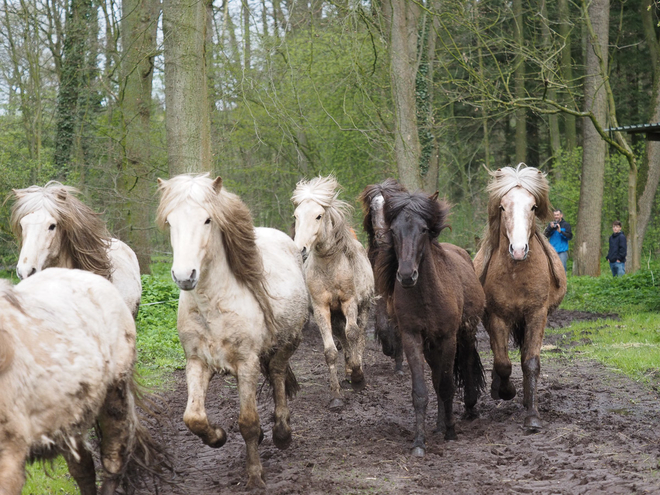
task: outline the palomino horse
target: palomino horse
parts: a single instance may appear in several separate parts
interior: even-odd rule
[[[329,176],[298,182],[292,198],[295,205],[295,243],[306,259],[304,266],[305,277],[311,298],[313,313],[323,339],[325,359],[330,371],[330,385],[332,397],[328,407],[332,409],[341,409],[343,405],[336,366],[338,352],[333,339],[333,334],[339,338],[344,352],[346,376],[350,376],[351,387],[360,391],[365,385],[362,363],[362,357],[365,346],[365,333],[374,291],[373,272],[364,249],[355,237],[347,220],[348,204],[338,199],[339,185],[334,177]]]
[[[84,271],[53,268],[34,275],[13,287],[5,281],[0,282],[0,423],[0,495],[19,495],[25,480],[24,467],[28,459],[51,458],[62,453],[83,495],[97,494],[94,463],[87,441],[89,429],[95,425],[100,429],[101,464],[105,474],[101,490],[104,495],[113,494],[132,463],[138,463],[147,468],[156,458],[157,450],[147,430],[138,420],[133,372],[136,335],[134,320],[116,288],[101,277]]]
[[[449,209],[446,204],[437,201],[437,193],[430,197],[423,193],[384,192],[385,223],[390,227],[390,234],[384,237],[376,258],[376,280],[378,293],[388,296],[390,314],[394,318],[401,333],[403,348],[412,374],[412,396],[416,422],[416,431],[412,452],[416,457],[425,455],[425,421],[428,396],[423,367],[424,358],[431,368],[433,386],[438,399],[437,432],[444,428],[446,441],[456,439],[453,400],[456,384],[463,385],[466,417],[476,417],[475,404],[484,385],[483,369],[476,347],[476,329],[484,308],[485,297],[470,258],[465,250],[450,244],[437,242],[437,237],[446,226],[445,221]]]
[[[24,279],[46,268],[53,267],[76,268],[92,272],[108,279],[117,287],[135,318],[141,298],[141,284],[139,264],[136,255],[125,243],[111,237],[99,215],[77,198],[79,191],[74,188],[52,181],[42,187],[36,186],[12,191],[16,200],[12,206],[11,227],[16,237],[21,240],[21,249],[16,270],[18,277]]]
[[[389,235],[389,227],[385,221],[384,203],[383,192],[399,192],[407,190],[394,179],[386,179],[383,183],[368,186],[364,189],[359,198],[362,203],[364,215],[363,228],[368,236],[368,257],[372,266],[375,267],[376,256],[383,239]],[[400,333],[387,313],[387,299],[380,293],[374,306],[375,335],[380,342],[384,354],[395,359],[395,371],[397,375],[403,375],[403,350]]]
[[[181,290],[178,314],[178,332],[185,352],[188,399],[184,420],[189,429],[211,447],[220,448],[226,441],[226,432],[219,426],[209,423],[204,405],[209,381],[216,372],[229,372],[237,378],[240,406],[238,425],[247,447],[248,486],[265,487],[258,448],[263,436],[257,409],[256,394],[261,369],[272,385],[275,405],[275,422],[272,433],[274,445],[283,450],[291,443],[290,417],[286,399],[299,389],[288,361],[301,340],[301,331],[308,314],[308,295],[302,270],[302,258],[291,238],[282,232],[268,228],[254,228],[249,210],[239,197],[225,190],[219,177],[214,180],[205,175],[181,175],[166,181],[158,180],[161,199],[157,214],[159,227],[169,226],[173,254],[172,277]]]
[[[492,179],[487,188],[490,193],[488,208],[489,223],[481,247],[474,260],[475,267],[485,291],[487,300],[483,323],[489,335],[494,358],[492,377],[491,394],[494,399],[512,400],[517,393],[510,379],[512,366],[508,354],[508,343],[510,334],[521,349],[521,359],[523,375],[523,403],[527,411],[523,425],[528,433],[538,431],[541,427],[537,405],[537,382],[540,371],[540,353],[547,317],[561,302],[566,292],[566,276],[560,259],[536,224],[536,217],[542,221],[551,216],[551,208],[548,195],[550,186],[543,173],[535,168],[524,168],[522,162],[517,168],[507,167],[490,172]]]

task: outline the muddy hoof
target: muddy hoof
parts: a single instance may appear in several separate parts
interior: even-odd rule
[[[453,427],[449,428],[448,428],[445,433],[445,437],[444,437],[446,441],[452,441],[457,439],[457,436]]]
[[[499,398],[503,399],[504,400],[512,400],[516,395],[516,391],[515,386],[511,383],[509,381],[508,386],[500,386],[499,393]]]
[[[262,478],[261,476],[255,476],[249,476],[247,484],[247,488],[251,490],[262,490],[266,488],[266,486],[265,482]]]
[[[338,411],[342,410],[344,406],[344,402],[341,399],[337,398],[333,398],[327,406],[329,410],[334,411]]]
[[[462,417],[462,419],[470,421],[472,421],[478,418],[479,418],[479,414],[477,410],[474,408],[469,408],[467,409],[466,409]]]
[[[536,416],[529,416],[525,418],[523,427],[524,427],[525,434],[532,434],[539,433],[542,429],[542,423],[540,419]]]
[[[273,426],[273,432],[272,434],[273,442],[278,449],[284,450],[290,446],[292,439],[291,428],[283,424]]]
[[[226,433],[223,429],[219,427],[214,427],[214,437],[201,437],[203,442],[207,445],[212,448],[220,448],[226,443],[227,437]]]
[[[363,378],[361,381],[351,381],[352,390],[355,392],[360,392],[364,390],[366,386],[366,382]]]
[[[422,447],[414,447],[411,453],[413,457],[424,457],[425,455],[425,449]]]
[[[396,370],[395,371],[395,375],[398,377],[404,377],[404,371],[402,369],[398,369]]]

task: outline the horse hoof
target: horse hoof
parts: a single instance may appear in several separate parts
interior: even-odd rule
[[[253,476],[249,476],[247,484],[247,488],[251,490],[256,490],[254,489],[262,490],[266,488],[266,485],[264,481],[261,476],[257,476],[255,475]]]
[[[344,408],[344,403],[341,399],[337,398],[335,398],[331,400],[332,401],[328,404],[328,408],[332,411],[339,411]]]
[[[346,390],[350,390],[352,389],[352,385],[350,381],[348,380],[342,380],[340,383],[340,388]]]
[[[226,432],[220,427],[216,427],[214,430],[214,434],[215,438],[206,438],[202,437],[203,442],[212,448],[219,448],[223,446],[226,442],[227,438]]]
[[[398,369],[396,370],[395,371],[395,375],[398,377],[404,377],[404,373],[402,369]]]
[[[499,398],[503,399],[504,400],[512,400],[516,395],[516,390],[514,385],[509,382],[507,386],[501,386],[499,390]]]
[[[455,432],[455,430],[452,426],[452,428],[447,428],[446,432],[445,433],[445,441],[452,441],[457,440],[457,436]]]
[[[363,378],[362,380],[358,382],[352,381],[351,384],[352,388],[354,392],[360,392],[364,390],[366,386],[366,382]]]
[[[470,409],[466,409],[462,417],[462,419],[470,421],[477,419],[479,415],[478,411],[474,408],[468,408]]]
[[[278,449],[284,450],[290,446],[292,439],[291,428],[284,424],[274,425],[272,436],[273,442]]]
[[[422,447],[414,447],[412,450],[412,456],[415,457],[424,457],[425,455],[425,449]]]
[[[540,419],[536,416],[527,416],[524,421],[524,426],[525,434],[532,434],[539,433],[542,429],[542,424]]]

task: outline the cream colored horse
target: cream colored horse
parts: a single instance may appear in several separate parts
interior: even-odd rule
[[[78,198],[79,190],[51,180],[44,187],[34,186],[24,189],[13,190],[15,201],[12,207],[11,226],[15,236],[21,240],[21,249],[16,270],[18,277],[24,279],[46,268],[53,267],[76,268],[93,272],[108,279],[117,287],[135,318],[138,312],[141,295],[140,267],[134,251],[120,240],[111,238],[102,219]]]
[[[105,476],[101,490],[103,494],[114,494],[129,463],[141,460],[149,463],[152,442],[147,431],[139,422],[135,407],[133,372],[136,335],[134,320],[117,290],[111,283],[99,276],[84,271],[53,268],[36,274],[13,287],[3,280],[0,285],[0,495],[19,495],[25,479],[24,467],[28,458],[50,458],[62,453],[83,495],[97,494],[94,461],[87,442],[90,428],[97,424],[100,429],[101,461]]]
[[[238,425],[247,447],[248,486],[265,487],[258,448],[263,435],[257,410],[256,393],[261,369],[272,385],[275,405],[275,422],[272,433],[275,446],[284,449],[292,442],[287,399],[299,388],[288,361],[301,340],[301,331],[308,314],[308,295],[302,271],[302,259],[292,240],[282,232],[268,228],[254,228],[249,210],[237,196],[225,190],[219,177],[213,181],[207,174],[199,176],[181,175],[166,181],[158,180],[161,197],[157,218],[160,227],[169,226],[173,254],[172,277],[182,291],[179,298],[178,331],[187,361],[188,402],[183,421],[206,444],[216,449],[226,442],[226,432],[219,426],[209,423],[204,404],[209,381],[216,372],[229,372],[237,378],[240,404]]]
[[[345,360],[345,371],[354,389],[359,390],[365,386],[362,359],[365,343],[365,331],[374,294],[374,282],[373,271],[364,248],[355,237],[347,218],[347,213],[350,209],[348,204],[338,199],[339,185],[334,177],[328,176],[299,182],[291,199],[295,205],[295,243],[305,258],[305,276],[312,302],[314,317],[319,327],[323,341],[325,358],[330,372],[330,385],[332,397],[329,409],[340,409],[343,405],[336,366],[338,351],[333,339],[333,334],[339,338],[343,348]]]

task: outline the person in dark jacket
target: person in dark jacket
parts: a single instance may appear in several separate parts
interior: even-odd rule
[[[570,224],[563,219],[563,214],[560,209],[553,210],[554,221],[549,223],[544,232],[544,235],[548,238],[551,245],[558,253],[566,272],[567,269],[568,250],[569,248],[568,241],[570,241],[573,236]]]
[[[609,239],[609,250],[606,259],[609,261],[611,270],[614,277],[624,275],[625,273],[625,264],[627,253],[627,241],[622,229],[622,225],[620,221],[615,221],[612,225],[613,233]]]

